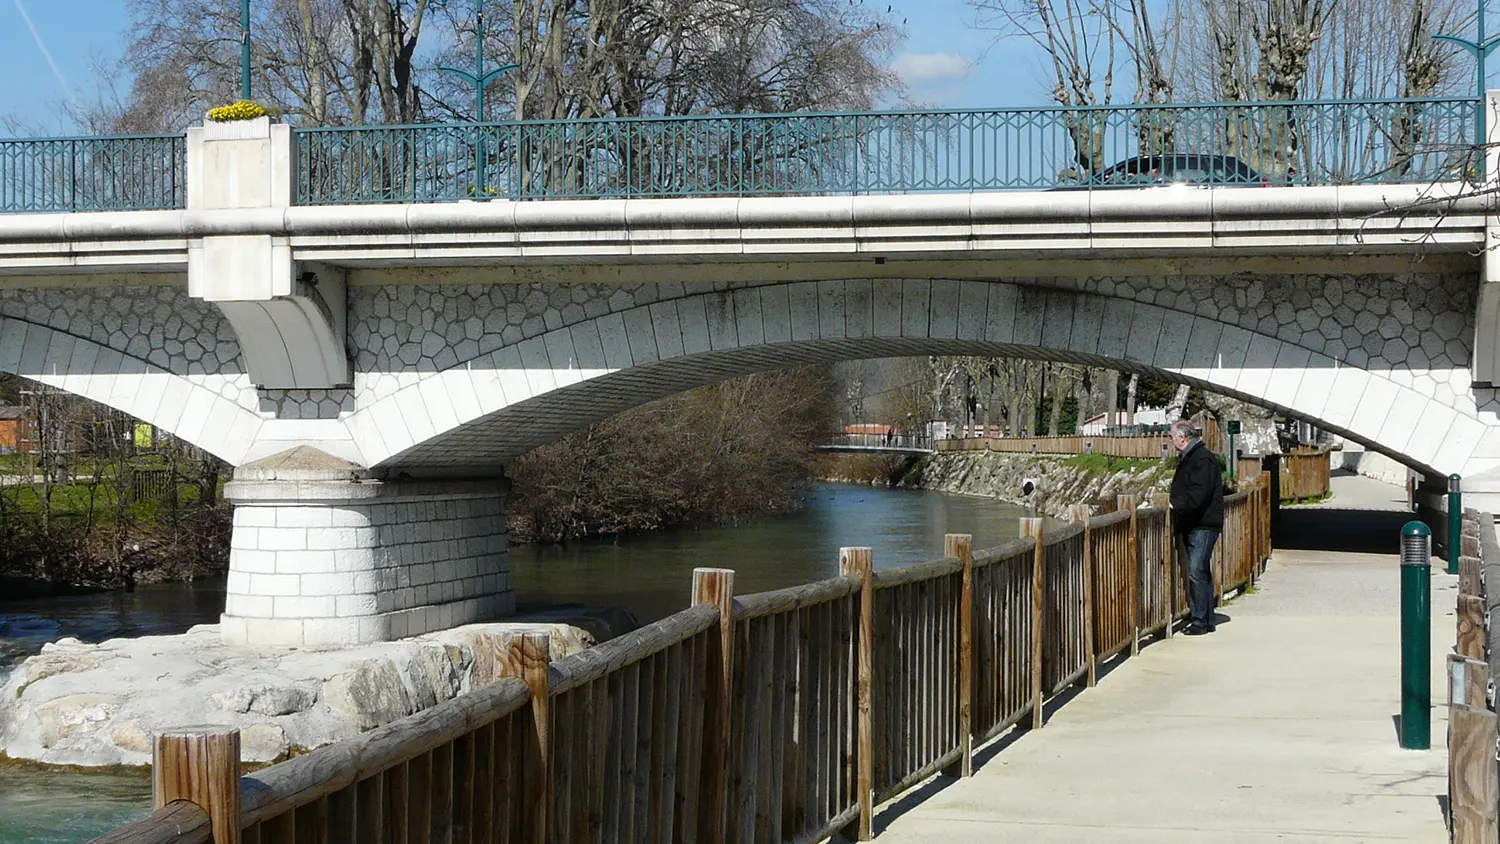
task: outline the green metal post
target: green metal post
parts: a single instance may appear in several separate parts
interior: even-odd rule
[[[486,158],[483,127],[479,125],[485,121],[485,89],[492,80],[502,73],[518,68],[519,64],[509,63],[489,71],[484,70],[484,27],[483,0],[476,0],[475,6],[476,20],[476,40],[475,69],[473,73],[441,65],[440,70],[455,74],[475,87],[475,115],[476,119],[474,144],[475,168],[474,198],[481,201],[485,195],[484,164]]]
[[[1461,527],[1462,511],[1460,486],[1462,477],[1455,473],[1448,477],[1447,550],[1447,573],[1455,575],[1459,573],[1459,558],[1461,551]]]
[[[476,125],[475,158],[475,201],[482,201],[485,197],[485,179],[484,166],[486,157],[484,141],[484,132],[482,126]],[[484,80],[484,29],[483,0],[476,2],[476,51],[475,80]],[[483,125],[486,117],[485,108],[485,83],[476,81],[476,122]]]
[[[1430,748],[1431,670],[1430,575],[1431,535],[1429,528],[1421,521],[1409,521],[1401,530],[1401,698],[1399,741],[1402,748],[1424,750]]]
[[[1450,43],[1469,51],[1475,56],[1477,79],[1475,135],[1475,149],[1477,160],[1475,165],[1477,181],[1484,182],[1486,163],[1486,141],[1485,110],[1487,71],[1487,57],[1500,43],[1500,38],[1486,39],[1486,12],[1487,0],[1477,0],[1476,22],[1477,28],[1476,38],[1473,42],[1460,37],[1445,35],[1433,35],[1434,39]]]
[[[241,37],[241,100],[247,100],[251,99],[251,64],[250,41],[250,0],[241,0],[241,24],[242,28]]]
[[[1237,452],[1235,446],[1235,440],[1236,436],[1240,431],[1240,424],[1239,420],[1229,420],[1226,427],[1228,436],[1228,461],[1231,480],[1237,480],[1238,476],[1237,460]]]

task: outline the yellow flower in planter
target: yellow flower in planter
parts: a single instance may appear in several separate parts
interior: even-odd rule
[[[268,114],[265,108],[253,102],[246,100],[241,100],[231,105],[218,107],[210,110],[208,114],[209,119],[216,122],[223,122],[249,120],[265,116]]]

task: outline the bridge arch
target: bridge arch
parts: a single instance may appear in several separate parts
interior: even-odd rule
[[[179,374],[106,345],[48,325],[11,317],[0,318],[0,370],[103,404],[151,424],[232,464],[240,464],[262,423],[262,418],[214,389],[209,377]]]
[[[1122,368],[1186,383],[1292,414],[1428,472],[1464,471],[1492,433],[1497,406],[1493,393],[1470,390],[1468,338],[1472,336],[1472,279],[1431,275],[1386,275],[1363,278],[1298,277],[1218,279],[1015,279],[1005,280],[863,279],[774,283],[698,292],[578,320],[413,380],[353,413],[346,422],[372,468],[455,475],[507,460],[572,430],[649,400],[726,378],[787,366],[862,358],[934,354],[1016,356]]]

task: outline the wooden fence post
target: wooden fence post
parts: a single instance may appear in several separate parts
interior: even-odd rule
[[[1033,730],[1043,726],[1043,695],[1042,690],[1045,589],[1044,569],[1045,555],[1044,519],[1037,517],[1020,519],[1020,536],[1035,539],[1035,545],[1032,596],[1031,688],[1033,704]]]
[[[960,559],[962,566],[958,634],[958,726],[960,737],[960,758],[950,769],[950,775],[968,777],[972,775],[972,731],[971,720],[973,669],[973,570],[972,536],[967,534],[946,534],[944,557]]]
[[[526,756],[522,770],[527,777],[524,808],[526,815],[522,818],[523,840],[529,844],[546,844],[553,801],[553,775],[551,753],[550,684],[548,674],[550,667],[550,635],[545,632],[521,632],[510,636],[504,647],[507,653],[506,659],[531,691],[530,709],[534,728],[524,750]]]
[[[1073,523],[1083,525],[1083,552],[1084,624],[1086,652],[1088,656],[1088,666],[1087,683],[1088,687],[1095,687],[1097,678],[1097,653],[1095,648],[1094,633],[1096,608],[1093,592],[1093,570],[1091,529],[1089,525],[1091,507],[1087,504],[1075,504],[1070,506],[1070,518]]]
[[[859,810],[855,835],[860,842],[872,839],[873,801],[873,773],[872,681],[873,663],[873,555],[870,547],[845,547],[840,549],[840,569],[843,574],[859,574],[861,581],[855,675],[857,717],[856,724],[857,737],[855,767],[855,785]]]
[[[175,801],[187,801],[199,806],[209,817],[213,844],[241,844],[240,805],[240,735],[238,730],[219,727],[197,727],[172,730],[155,735],[153,743],[152,786],[154,808],[159,809]]]
[[[1262,520],[1261,526],[1263,542],[1263,554],[1261,563],[1263,572],[1272,552],[1271,535],[1272,515],[1278,503],[1272,486],[1270,473],[1263,472],[1265,488],[1263,501]]]
[[[1477,596],[1460,596],[1457,600],[1457,634],[1455,652],[1462,656],[1473,659],[1483,659],[1486,633],[1484,623],[1484,599]]]
[[[1141,572],[1142,560],[1139,552],[1137,512],[1138,506],[1138,496],[1131,494],[1119,494],[1117,498],[1117,508],[1129,511],[1130,515],[1127,545],[1127,553],[1131,562],[1128,574],[1128,590],[1132,632],[1131,649],[1131,656],[1139,655],[1139,648],[1141,620]]]
[[[1167,617],[1163,637],[1171,639],[1176,618],[1177,574],[1176,564],[1177,556],[1176,540],[1172,526],[1172,515],[1169,493],[1153,493],[1153,506],[1164,512],[1162,535],[1163,568],[1165,579],[1164,585]]]
[[[1450,791],[1450,815],[1452,819],[1452,841],[1457,844],[1492,844],[1497,838],[1497,800],[1500,796],[1497,786],[1495,751],[1497,737],[1496,714],[1485,709],[1456,704],[1450,707],[1449,787]]]
[[[1482,576],[1482,563],[1480,558],[1476,556],[1459,556],[1459,596],[1483,596]]]
[[[706,667],[705,698],[702,704],[704,717],[700,793],[699,839],[705,841],[726,841],[727,800],[731,779],[728,768],[731,736],[734,624],[733,612],[735,571],[730,569],[694,568],[692,583],[692,606],[710,604],[719,610],[719,636],[717,648],[710,646]]]

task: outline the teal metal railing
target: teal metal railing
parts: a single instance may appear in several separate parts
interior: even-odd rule
[[[1150,105],[826,114],[743,115],[296,129],[298,203],[308,204],[443,202],[455,200],[862,194],[1122,187],[1172,181],[1218,184],[1316,185],[1360,183],[1416,183],[1474,178],[1476,160],[1472,140],[1480,106],[1472,98]]]
[[[0,213],[147,210],[184,208],[185,202],[185,134],[172,135],[17,139],[0,139]]]
[[[455,200],[880,194],[1128,187],[1160,183],[1308,185],[1474,180],[1478,171],[1472,130],[1483,117],[1478,102],[1470,98],[1156,105],[818,114],[740,115],[295,129],[298,204],[446,202]],[[182,208],[185,200],[185,137],[181,135],[0,140],[0,212],[98,211]]]

